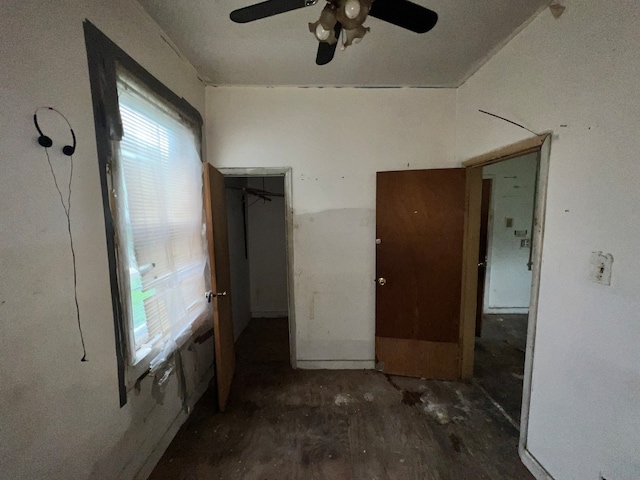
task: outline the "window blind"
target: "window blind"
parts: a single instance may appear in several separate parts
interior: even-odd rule
[[[117,83],[118,97],[124,135],[117,147],[114,169],[119,250],[121,263],[125,268],[123,294],[127,294],[126,308],[135,346],[133,356],[143,347],[155,347],[174,339],[204,313],[207,307],[205,296],[206,243],[204,238],[202,192],[202,165],[199,153],[199,142],[190,124],[182,119],[177,111],[124,72],[119,71]]]

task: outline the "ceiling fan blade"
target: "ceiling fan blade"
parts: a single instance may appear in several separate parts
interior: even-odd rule
[[[417,33],[425,33],[432,29],[437,23],[438,17],[437,13],[431,10],[406,0],[374,0],[369,15]]]
[[[332,45],[324,42],[319,42],[316,59],[316,65],[326,65],[333,59],[340,38],[340,34],[342,29],[342,25],[338,21],[334,27],[335,37],[339,40]]]
[[[268,0],[260,3],[235,10],[230,15],[231,20],[237,23],[246,23],[305,7],[313,5],[318,2],[316,0]]]

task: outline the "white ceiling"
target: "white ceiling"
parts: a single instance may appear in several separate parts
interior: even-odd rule
[[[550,2],[546,0],[412,0],[439,13],[439,21],[433,30],[425,34],[416,34],[372,17],[364,24],[372,29],[360,43],[342,51],[338,48],[332,62],[324,66],[315,65],[317,42],[308,29],[308,23],[317,20],[324,5],[322,0],[315,5],[246,24],[236,24],[229,19],[229,13],[235,9],[254,4],[260,0],[138,0],[208,83],[216,85],[318,85],[458,87],[517,31]]]

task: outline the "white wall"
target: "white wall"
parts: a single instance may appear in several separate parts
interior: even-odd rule
[[[82,478],[132,478],[163,436],[180,418],[181,404],[174,375],[162,406],[150,398],[150,380],[143,381],[140,396],[130,392],[129,403],[120,410],[109,276],[90,87],[82,21],[87,18],[165,84],[202,111],[205,91],[195,74],[160,36],[160,31],[135,2],[120,0],[53,1],[12,0],[3,2],[0,25],[0,96],[3,105],[0,117],[0,271],[3,279],[0,285],[0,477],[5,479]],[[71,218],[78,264],[79,302],[89,361],[81,364],[81,349],[75,317],[70,253],[64,214],[53,185],[43,149],[37,145],[31,115],[39,105],[58,107],[69,118],[77,135]],[[68,132],[62,121],[44,116],[43,129],[53,138],[52,159],[57,168],[67,159],[60,154],[60,147],[70,141]]]
[[[529,306],[532,274],[528,266],[530,258],[530,248],[521,246],[521,240],[531,238],[538,153],[533,153],[483,168],[483,177],[492,179],[492,194],[488,235],[488,247],[487,256],[488,260],[484,308],[484,313],[526,313]],[[515,231],[527,230],[526,237],[515,237]],[[513,219],[513,227],[507,227],[506,218]]]
[[[454,134],[455,91],[444,89],[336,89],[212,87],[207,89],[207,142],[209,146],[209,161],[217,167],[292,167],[293,184],[294,260],[295,281],[294,286],[298,366],[310,368],[373,367],[374,351],[375,207],[375,171],[454,166]]]
[[[288,315],[287,275],[286,240],[285,206],[284,197],[272,197],[270,202],[262,201],[255,197],[249,197],[248,222],[249,257],[251,284],[251,310],[253,318],[275,318]],[[284,194],[284,177],[255,177],[249,179],[249,186],[253,188],[262,189],[275,193]]]
[[[251,300],[249,260],[245,243],[245,218],[243,214],[243,195],[242,191],[227,188],[226,197],[230,266],[231,272],[232,315],[234,327],[234,338],[237,339],[248,324],[251,318],[250,300]],[[228,187],[241,188],[247,186],[247,178],[239,178],[227,177],[224,184]]]
[[[458,90],[457,157],[459,161],[531,135],[508,123],[480,114],[477,109],[489,110],[538,131],[553,130],[556,134],[551,149],[549,183],[530,414],[528,448],[557,480],[599,479],[600,471],[606,479],[629,480],[640,478],[640,410],[638,402],[640,395],[640,296],[640,257],[638,253],[640,194],[640,134],[640,55],[640,9],[636,0],[607,1],[567,0],[565,13],[558,21],[546,10]],[[612,285],[608,287],[589,282],[589,254],[597,249],[614,255]]]

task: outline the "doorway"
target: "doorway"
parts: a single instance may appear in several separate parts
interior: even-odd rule
[[[538,478],[546,478],[547,474],[544,468],[528,450],[528,428],[537,322],[538,300],[540,286],[548,177],[552,137],[552,133],[548,132],[487,153],[463,162],[467,170],[482,173],[482,168],[531,153],[536,153],[538,157],[535,191],[534,213],[530,237],[530,250],[531,286],[527,328],[520,422],[513,422],[520,432],[519,451],[520,458],[527,468]],[[463,367],[469,378],[473,371],[474,352],[475,314],[477,295],[476,283],[478,251],[470,248],[469,252],[475,255],[468,257],[469,274],[468,279],[472,280],[473,289],[465,288],[466,304],[471,309],[466,317],[472,321],[465,330],[465,340],[463,350]],[[480,233],[481,179],[469,207],[471,217],[478,218],[470,232],[469,238],[473,238],[473,232]],[[478,245],[479,239],[475,238],[470,245]],[[498,409],[502,408],[496,401],[495,405]]]
[[[513,425],[519,429],[522,398],[529,308],[531,297],[532,273],[532,251],[531,236],[534,217],[537,177],[540,156],[537,151],[482,167],[482,196],[478,269],[478,284],[474,373],[474,381],[493,402],[500,406],[502,412]]]
[[[248,169],[221,169],[225,179],[231,275],[232,305],[235,341],[246,331],[260,331],[260,338],[253,352],[264,358],[293,365],[294,352],[292,312],[292,293],[290,287],[290,268],[291,264],[289,199],[288,170]]]
[[[376,368],[386,373],[453,380],[473,380],[475,355],[476,311],[478,302],[479,252],[483,168],[529,154],[535,154],[538,158],[535,183],[534,215],[531,223],[511,232],[523,248],[529,250],[527,263],[530,270],[530,291],[522,387],[521,418],[519,423],[512,419],[511,424],[520,431],[519,453],[524,464],[533,472],[544,471],[527,449],[529,412],[543,241],[547,184],[552,133],[545,133],[464,161],[461,169],[445,169],[451,176],[450,182],[437,181],[438,169],[415,172],[378,172],[376,203]],[[441,325],[444,321],[459,327],[456,342],[434,337],[433,331],[420,328],[435,308],[420,308],[427,297],[430,307],[443,305],[443,297],[432,293],[442,291],[431,287],[434,274],[437,281],[443,280],[442,272],[459,270],[463,274],[448,282],[448,292],[461,292],[458,311],[453,302],[448,302],[447,317],[438,314],[429,324]],[[426,250],[433,260],[421,262],[426,251],[415,238],[440,237],[439,245],[457,252],[446,266],[438,264],[441,254]],[[401,309],[385,308],[383,296],[395,293],[389,287],[394,286],[404,296],[400,306],[411,305],[413,309],[404,309],[402,317],[396,314]],[[400,223],[402,234],[397,239],[385,225]],[[434,228],[427,232],[424,226],[424,218],[436,221]],[[453,182],[457,170],[463,170],[464,182]],[[411,279],[410,288],[401,288],[406,279]],[[390,210],[393,223],[384,220]],[[442,370],[453,367],[455,371],[442,374]],[[453,233],[463,231],[461,242],[459,235]],[[493,406],[504,410],[496,401]],[[430,188],[419,188],[430,184]]]

